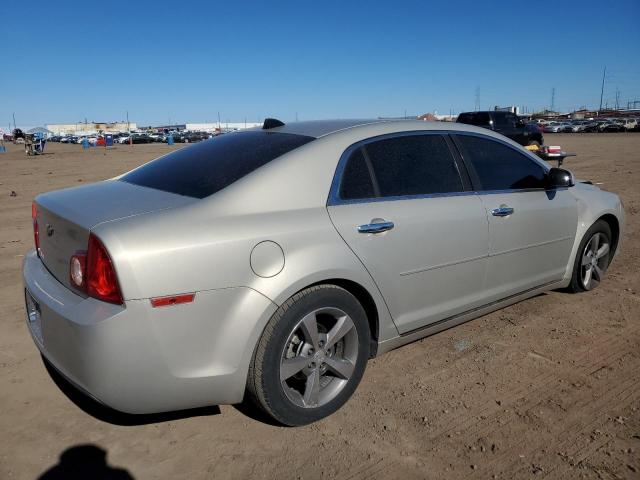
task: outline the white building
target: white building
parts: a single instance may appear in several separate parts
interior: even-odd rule
[[[130,130],[136,130],[138,125],[134,122],[114,122],[110,123],[96,122],[77,122],[79,123],[61,124],[48,124],[44,126],[56,135],[66,135],[70,134],[75,135],[88,135],[95,134],[100,132],[105,133],[109,133],[126,132]]]

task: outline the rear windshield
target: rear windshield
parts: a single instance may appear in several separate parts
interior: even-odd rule
[[[189,147],[183,148],[151,162],[123,176],[120,180],[137,185],[148,187],[195,198],[203,198],[213,194],[226,187],[274,159],[287,153],[313,140],[313,137],[299,135],[262,131],[243,132],[224,134]]]

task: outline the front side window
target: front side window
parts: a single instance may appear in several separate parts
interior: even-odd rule
[[[457,167],[446,142],[441,135],[406,135],[376,141],[363,145],[353,152],[347,163],[341,183],[340,194],[342,199],[407,196],[459,192],[464,189]]]
[[[509,113],[495,112],[494,115],[494,126],[502,128],[515,128],[517,119],[514,114]]]
[[[503,190],[541,188],[545,188],[545,169],[535,162],[513,148],[492,139],[466,135],[456,135],[457,141],[461,148],[461,153],[467,162],[471,164],[477,175],[480,182],[481,190]]]

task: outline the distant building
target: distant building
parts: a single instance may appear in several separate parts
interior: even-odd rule
[[[244,129],[262,126],[262,123],[250,122],[216,122],[212,123],[187,123],[184,130],[191,131],[215,132],[226,131],[240,130]]]
[[[115,133],[118,132],[126,132],[130,130],[136,130],[138,125],[134,122],[115,122],[111,123],[95,122],[89,122],[85,123],[79,122],[78,123],[62,124],[48,124],[44,126],[57,135],[73,134],[76,135],[85,135],[103,132]]]
[[[516,106],[509,106],[505,107],[495,106],[493,111],[504,111],[513,113],[517,115],[520,115],[520,107]]]
[[[416,118],[419,120],[426,121],[436,121],[439,119],[432,113],[426,113],[424,114],[420,115]]]
[[[237,130],[241,130],[247,128],[259,127],[263,123],[249,122],[214,122],[210,123],[191,123],[140,127],[144,130],[152,130],[160,132],[165,131],[180,131],[203,132],[215,133],[218,132],[225,132]]]

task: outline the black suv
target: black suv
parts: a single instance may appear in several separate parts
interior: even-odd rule
[[[521,120],[514,113],[501,111],[478,111],[474,112],[465,112],[458,115],[457,122],[486,128],[499,133],[507,137],[524,146],[537,144],[538,145],[543,145],[543,137],[539,127],[534,124],[526,124]]]

